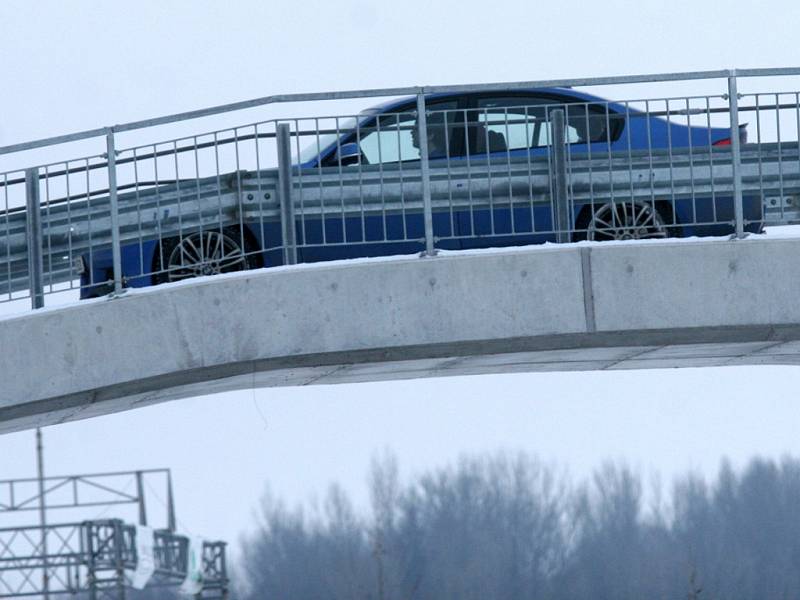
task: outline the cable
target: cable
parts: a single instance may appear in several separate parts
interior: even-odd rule
[[[168,511],[169,508],[165,501],[163,501],[159,495],[150,483],[145,479],[144,481],[145,485],[151,492],[159,503]],[[185,531],[190,535],[194,536],[194,534],[180,519],[179,520],[176,513],[175,519],[180,528]]]

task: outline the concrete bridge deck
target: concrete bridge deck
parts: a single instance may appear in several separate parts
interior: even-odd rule
[[[47,309],[0,321],[0,344],[5,350],[0,366],[0,432],[94,416],[176,398],[253,387],[327,384],[439,376],[563,370],[624,369],[774,364],[800,365],[800,239],[759,236],[743,240],[689,240],[637,243],[576,244],[443,254],[433,258],[406,257],[309,265],[246,272],[137,291],[57,309]]]

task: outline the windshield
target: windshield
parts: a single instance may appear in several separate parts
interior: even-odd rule
[[[300,153],[298,162],[302,164],[314,159],[331,145],[335,143],[337,139],[355,128],[358,120],[354,117],[350,117],[339,121],[338,127],[334,124],[332,127],[320,128],[322,130],[329,131],[334,130],[329,133],[323,133],[309,132],[303,137],[311,140]],[[336,131],[338,129],[338,135]]]

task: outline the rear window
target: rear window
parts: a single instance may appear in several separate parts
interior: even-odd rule
[[[556,109],[564,109],[567,124],[566,139],[569,144],[584,144],[590,142],[612,142],[619,138],[625,122],[622,116],[608,110],[605,105],[586,103],[570,103],[560,104],[551,99],[536,97],[511,96],[507,97],[486,97],[478,99],[473,121],[477,130],[476,143],[477,152],[487,148],[491,151],[544,147],[551,143],[552,133],[550,122],[550,112]]]

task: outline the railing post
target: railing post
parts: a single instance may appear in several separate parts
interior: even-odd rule
[[[426,106],[424,94],[418,92],[417,97],[417,119],[418,135],[420,155],[423,208],[425,239],[425,256],[433,256],[436,254],[433,226],[432,204],[430,178],[429,156],[428,151],[427,121]]]
[[[565,243],[571,241],[571,224],[567,190],[566,139],[566,127],[564,110],[556,109],[550,112],[550,120],[552,136],[552,164],[554,216],[557,243]]]
[[[284,251],[284,263],[292,265],[297,263],[296,229],[292,193],[293,189],[292,178],[290,127],[289,123],[278,123],[276,136],[278,153],[279,196],[281,207],[281,217]]]
[[[741,168],[741,153],[739,131],[738,102],[739,97],[738,93],[736,71],[733,70],[728,78],[728,89],[732,169],[732,178],[734,198],[735,234],[737,238],[744,238],[744,225]]]
[[[116,159],[115,141],[114,137],[113,128],[108,128],[106,137],[107,147],[107,162],[111,227],[112,245],[112,255],[114,286],[114,294],[119,295],[122,291],[121,255],[120,242],[119,216],[117,186]]]
[[[43,276],[42,240],[41,209],[39,187],[39,171],[37,167],[25,170],[26,190],[26,235],[28,256],[29,285],[32,308],[36,309],[44,307]]]

